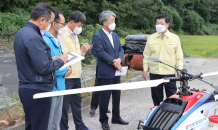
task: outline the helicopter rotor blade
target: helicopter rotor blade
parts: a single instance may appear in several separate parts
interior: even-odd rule
[[[162,61],[158,59],[154,58],[148,58],[146,59],[150,60],[154,62],[157,62],[162,63]]]
[[[141,81],[137,82],[125,83],[118,84],[114,84],[102,86],[93,87],[83,88],[67,90],[60,91],[48,92],[35,94],[33,97],[34,99],[41,98],[57,96],[66,95],[82,93],[91,92],[99,91],[112,90],[127,90],[143,88],[155,87],[162,83],[165,83],[171,81],[168,79],[159,79],[157,80]]]
[[[216,72],[214,72],[206,73],[200,76],[201,78],[211,76],[218,75],[218,71]]]
[[[213,89],[214,88],[218,90],[218,86],[217,85],[213,85]]]
[[[214,85],[203,80],[201,79],[204,77],[218,75],[218,72],[205,73],[205,74],[194,75],[190,74],[185,71],[179,69],[175,67],[169,65],[163,62],[158,59],[154,58],[148,58],[146,59],[150,60],[154,62],[158,62],[168,66],[175,69],[177,71],[179,71],[183,73],[184,74],[188,75],[192,77],[192,81],[193,79],[197,79],[212,86],[213,88],[218,89],[218,86]]]

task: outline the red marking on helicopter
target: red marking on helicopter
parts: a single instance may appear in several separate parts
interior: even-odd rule
[[[188,103],[184,111],[184,114],[186,112],[200,100],[206,93],[200,92],[189,91],[194,95],[187,96],[183,96],[183,98],[179,97],[179,95],[175,94],[168,98],[173,98],[182,99],[188,101]]]
[[[152,110],[152,109],[157,107],[158,106],[154,106],[149,109]]]

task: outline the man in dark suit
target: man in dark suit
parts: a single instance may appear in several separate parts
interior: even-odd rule
[[[55,71],[57,70],[66,63],[68,58],[68,54],[66,53],[60,56],[56,56],[52,57],[51,54],[51,49],[43,39],[42,35],[49,31],[51,24],[54,20],[55,16],[55,10],[51,4],[45,3],[40,3],[33,8],[31,13],[29,22],[27,22],[25,26],[16,33],[14,43],[15,56],[16,60],[19,79],[19,96],[22,103],[25,114],[25,130],[47,130],[48,126],[50,113],[52,100],[52,97],[37,99],[33,99],[33,95],[38,93],[49,92],[53,91],[54,86],[55,82]]]
[[[91,109],[90,114],[93,115],[95,114],[95,110],[96,110],[99,104],[99,92],[97,91],[92,93],[91,106],[90,104]],[[94,50],[92,47],[91,52],[96,58],[97,60],[97,55],[95,50]],[[99,86],[99,83],[98,78],[95,78],[95,82],[94,86]],[[107,113],[111,113],[111,112],[108,108]],[[97,67],[97,61],[96,63],[96,69]]]
[[[120,71],[122,69],[121,64],[122,58],[123,60],[124,51],[122,47],[119,38],[119,36],[115,33],[111,31],[115,29],[116,24],[115,23],[115,19],[116,15],[111,11],[107,10],[102,12],[100,16],[99,21],[102,26],[102,29],[95,34],[92,39],[93,46],[98,56],[97,61],[98,61],[97,72],[97,77],[99,82],[99,86],[103,85],[116,84],[120,83],[120,76],[115,76],[115,72],[116,70]],[[120,97],[121,91],[119,90],[109,90],[100,92],[99,101],[100,118],[99,121],[101,122],[103,130],[109,130],[110,128],[108,124],[108,118],[107,113],[109,102],[110,96],[112,93],[112,101],[113,105],[112,110],[112,118],[111,122],[113,123],[120,124],[128,124],[128,122],[124,121],[120,116]]]

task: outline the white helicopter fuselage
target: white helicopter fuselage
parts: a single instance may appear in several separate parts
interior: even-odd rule
[[[192,114],[188,116],[184,122],[183,120],[183,124],[182,122],[181,125],[175,130],[207,130],[209,123],[209,116],[211,115],[215,115],[217,114],[218,104],[217,100],[216,102],[211,102],[204,104],[195,110]]]
[[[175,94],[169,98],[178,99],[176,98],[188,101],[183,113],[179,119],[175,121],[174,126],[173,124],[171,128],[170,126],[170,130],[212,130],[210,125],[209,124],[209,117],[212,115],[218,115],[218,95],[214,95],[210,92],[193,92],[193,95],[191,96],[186,96],[182,97],[182,98]],[[158,128],[161,130],[168,130],[169,128],[165,127],[161,127],[165,125],[164,124],[158,125],[155,126],[154,119],[158,120],[159,119],[154,117],[158,115],[157,114],[160,109],[164,109],[166,108],[161,108],[161,103],[159,106],[152,109],[146,118],[144,122],[144,126],[148,126],[152,128]],[[168,127],[170,123],[162,121],[164,123],[168,125]],[[160,118],[167,118],[163,116],[163,117]],[[160,116],[161,116],[160,112],[159,115]]]

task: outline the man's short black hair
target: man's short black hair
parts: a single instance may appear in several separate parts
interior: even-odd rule
[[[75,11],[71,13],[69,19],[69,23],[72,19],[75,23],[81,22],[83,24],[87,23],[86,22],[86,18],[84,14],[82,12],[78,11]]]
[[[30,15],[30,19],[34,20],[35,21],[39,19],[41,17],[45,17],[47,22],[48,20],[49,22],[50,17],[51,19],[51,14],[52,12],[55,13],[55,9],[53,8],[51,4],[47,3],[40,3],[36,5],[32,10]]]
[[[156,17],[155,21],[156,23],[157,19],[165,19],[165,22],[168,23],[170,22],[170,17],[169,19],[168,15],[164,14],[160,14]]]
[[[54,21],[59,22],[60,20],[60,14],[62,14],[63,15],[61,11],[55,11],[55,16]]]

